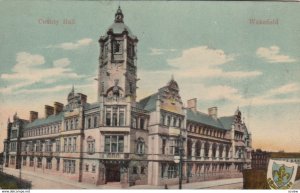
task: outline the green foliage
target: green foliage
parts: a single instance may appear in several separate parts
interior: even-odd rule
[[[30,189],[31,187],[31,183],[24,180],[22,180],[20,181],[17,177],[0,172],[0,187],[3,189]]]

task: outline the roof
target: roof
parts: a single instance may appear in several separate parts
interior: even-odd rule
[[[155,93],[145,98],[140,100],[138,103],[138,108],[139,108],[149,111],[154,111],[156,108],[156,101],[158,97],[158,93]]]
[[[297,152],[292,153],[282,152],[270,152],[270,157],[273,158],[300,158],[300,153],[295,153]]]
[[[227,117],[220,117],[219,120],[223,126],[225,128],[223,129],[230,130],[233,122],[234,122],[235,116],[229,116]]]
[[[135,38],[135,37],[132,33],[128,26],[123,23],[114,23],[107,29],[109,30],[111,29],[114,34],[121,34],[125,31],[127,31],[129,36],[133,38]]]
[[[227,130],[228,130],[231,128],[231,124],[229,128],[229,129],[227,128],[229,127],[224,127],[220,120],[222,118],[218,119],[218,118],[216,119],[212,117],[207,114],[197,111],[192,111],[191,109],[187,109],[187,120],[188,120],[204,124],[206,125],[215,127],[220,129]]]
[[[64,113],[62,112],[58,113],[60,114],[54,115],[50,115],[49,117],[40,119],[37,119],[32,122],[27,124],[25,127],[25,129],[29,129],[30,128],[39,126],[53,123],[57,122],[62,120]]]
[[[86,103],[84,107],[85,110],[89,110],[92,109],[97,108],[101,105],[97,102],[93,103]]]

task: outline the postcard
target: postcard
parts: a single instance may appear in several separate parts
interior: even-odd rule
[[[300,81],[299,77],[300,69],[299,59],[300,4],[295,2],[175,1],[12,1],[0,0],[0,99],[1,103],[0,120],[0,188],[5,189],[190,189],[300,189],[300,129]]]

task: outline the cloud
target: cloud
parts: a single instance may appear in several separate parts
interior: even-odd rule
[[[44,56],[25,52],[21,52],[16,54],[16,63],[12,69],[12,73],[5,74],[1,74],[0,79],[5,80],[12,83],[7,86],[3,88],[0,88],[0,93],[7,94],[13,93],[20,92],[27,86],[37,83],[53,83],[61,79],[78,79],[84,77],[74,72],[71,68],[68,68],[71,62],[68,58],[64,58],[53,61],[53,67],[47,67],[43,64],[45,64],[45,60]]]
[[[69,59],[67,58],[61,58],[63,59],[56,60],[53,62],[53,66],[56,67],[62,67],[62,68],[66,67],[71,63]]]
[[[225,71],[219,66],[235,60],[234,55],[230,55],[226,54],[223,50],[217,49],[212,49],[207,46],[199,46],[201,47],[190,48],[182,51],[181,56],[176,58],[170,59],[167,60],[168,64],[175,67],[174,74],[178,74],[180,76],[186,77],[209,78],[213,77],[236,78],[241,78],[254,77],[258,76],[263,73],[259,71]]]
[[[280,48],[277,46],[272,46],[268,48],[266,47],[261,47],[257,49],[256,54],[257,56],[266,60],[267,62],[272,63],[288,63],[295,62],[296,60],[287,55],[283,55],[278,52],[280,52]]]
[[[149,55],[162,55],[166,53],[167,52],[174,52],[177,50],[175,49],[164,49],[154,48],[150,48],[151,53],[150,51]]]
[[[73,50],[78,49],[82,47],[88,46],[94,41],[90,38],[84,38],[80,40],[79,40],[76,42],[67,42],[56,45],[50,45],[46,47],[48,48],[59,48],[67,50]]]

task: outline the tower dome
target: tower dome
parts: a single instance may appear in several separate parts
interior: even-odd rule
[[[120,34],[124,33],[128,33],[129,36],[134,37],[135,37],[132,33],[128,26],[124,24],[124,16],[120,7],[121,6],[119,6],[117,11],[115,15],[115,19],[113,24],[108,28],[107,33]]]

